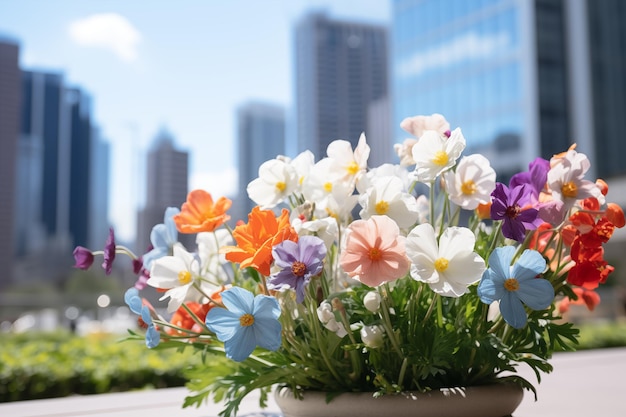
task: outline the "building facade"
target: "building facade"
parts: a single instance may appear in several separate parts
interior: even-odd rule
[[[238,193],[237,200],[231,210],[233,220],[242,219],[247,222],[247,215],[256,204],[249,199],[246,191],[248,183],[258,177],[258,170],[263,162],[286,154],[285,133],[285,111],[282,106],[261,102],[247,102],[237,108],[237,146],[238,168]]]
[[[303,17],[296,25],[294,46],[295,66],[295,130],[298,152],[308,149],[319,159],[325,156],[328,144],[337,139],[344,139],[355,145],[363,131],[371,142],[385,142],[390,149],[393,144],[388,134],[380,137],[376,135],[367,136],[368,114],[372,104],[386,98],[388,94],[388,76],[387,29],[382,26],[331,19],[323,13],[312,13]],[[390,128],[380,130],[390,132]]]
[[[142,254],[146,252],[150,246],[150,234],[154,225],[162,223],[165,210],[169,207],[175,207],[180,208],[186,200],[188,190],[188,162],[189,156],[187,152],[176,149],[173,136],[166,129],[162,129],[157,135],[147,156],[146,175],[147,180],[145,207],[138,212],[136,247],[137,253]],[[195,246],[187,246],[194,243],[193,238],[185,239],[180,239],[190,250]]]
[[[14,240],[12,236],[14,229],[14,207],[17,195],[16,186],[16,155],[18,146],[19,130],[19,117],[21,94],[20,87],[19,46],[17,42],[7,38],[0,37],[0,229],[9,235],[0,240],[0,289],[8,286],[13,280],[14,258]]]

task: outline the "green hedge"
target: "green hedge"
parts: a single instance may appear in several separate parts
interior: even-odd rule
[[[52,334],[26,334],[14,335],[0,334],[0,402],[58,397],[74,394],[90,394],[126,391],[136,389],[181,386],[186,382],[182,371],[188,367],[201,362],[200,355],[193,355],[191,349],[180,352],[173,349],[153,350],[147,349],[144,344],[138,341],[120,341],[118,337],[107,335],[94,335],[86,337],[78,337],[65,333]]]
[[[24,334],[0,334],[0,402],[68,396],[74,394],[90,394],[127,391],[137,389],[182,386],[186,381],[183,375],[184,370],[201,362],[200,355],[194,355],[192,348],[180,352],[174,349],[147,349],[141,341],[121,341],[117,336],[99,335],[79,337],[66,333],[43,334],[39,333]],[[580,344],[578,350],[626,346],[626,322],[581,325]]]

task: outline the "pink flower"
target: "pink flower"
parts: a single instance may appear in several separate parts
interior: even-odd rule
[[[340,256],[340,265],[347,274],[365,284],[373,287],[403,277],[408,271],[410,264],[405,252],[405,237],[399,235],[399,227],[393,220],[386,216],[375,215],[366,220],[356,220],[348,227],[345,246]]]

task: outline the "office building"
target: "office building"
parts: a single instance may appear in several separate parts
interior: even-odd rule
[[[325,156],[328,144],[337,139],[349,140],[355,146],[360,136],[368,128],[368,113],[372,104],[387,97],[388,90],[387,29],[383,26],[333,19],[322,13],[312,13],[303,17],[296,25],[294,46],[295,66],[295,133],[297,137],[298,151],[311,150],[318,160]],[[387,147],[393,147],[389,135],[374,135],[370,138],[366,132],[369,143],[387,141]]]
[[[547,158],[574,143],[590,157],[595,174],[606,177],[626,174],[626,166],[619,157],[626,151],[626,143],[618,138],[626,126],[626,119],[620,116],[626,112],[626,30],[621,23],[626,17],[626,4],[618,0],[599,1],[577,0],[490,0],[484,1],[444,0],[393,0],[392,58],[394,103],[393,123],[396,127],[404,117],[419,114],[443,113],[453,127],[460,126],[467,140],[469,152],[481,151],[489,157],[503,180],[525,167],[536,156]],[[397,127],[394,136],[397,143],[407,135]]]
[[[247,215],[256,204],[248,198],[246,190],[248,183],[258,177],[258,169],[263,162],[286,154],[285,143],[285,111],[283,107],[273,104],[255,101],[242,104],[237,110],[237,143],[238,171],[238,195],[235,203],[230,211],[233,219],[242,219],[247,222]]]
[[[71,249],[70,216],[71,134],[70,136],[71,122],[70,107],[66,104],[65,95],[65,86],[63,75],[59,73],[32,71],[22,71],[22,80],[21,135],[32,142],[40,141],[42,149],[41,182],[41,203],[39,210],[38,219],[43,225],[46,236]],[[40,169],[35,166],[24,170]]]
[[[188,152],[182,151],[175,148],[174,139],[170,132],[163,128],[158,133],[147,156],[146,176],[147,182],[145,206],[138,214],[136,249],[138,254],[146,253],[150,245],[150,233],[153,226],[163,222],[163,217],[167,207],[181,207],[186,200],[188,189]],[[191,250],[195,248],[193,235],[186,239],[182,236],[184,244]]]
[[[13,281],[14,257],[14,240],[12,236],[14,229],[14,206],[17,194],[16,185],[16,157],[18,144],[19,130],[20,92],[19,47],[18,43],[8,38],[0,36],[0,227],[8,236],[0,240],[0,289],[7,286]]]

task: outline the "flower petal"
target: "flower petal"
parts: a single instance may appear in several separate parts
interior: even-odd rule
[[[504,291],[506,292],[500,301],[500,310],[503,317],[506,322],[513,327],[518,329],[524,327],[527,321],[527,315],[522,303],[515,292]]]

